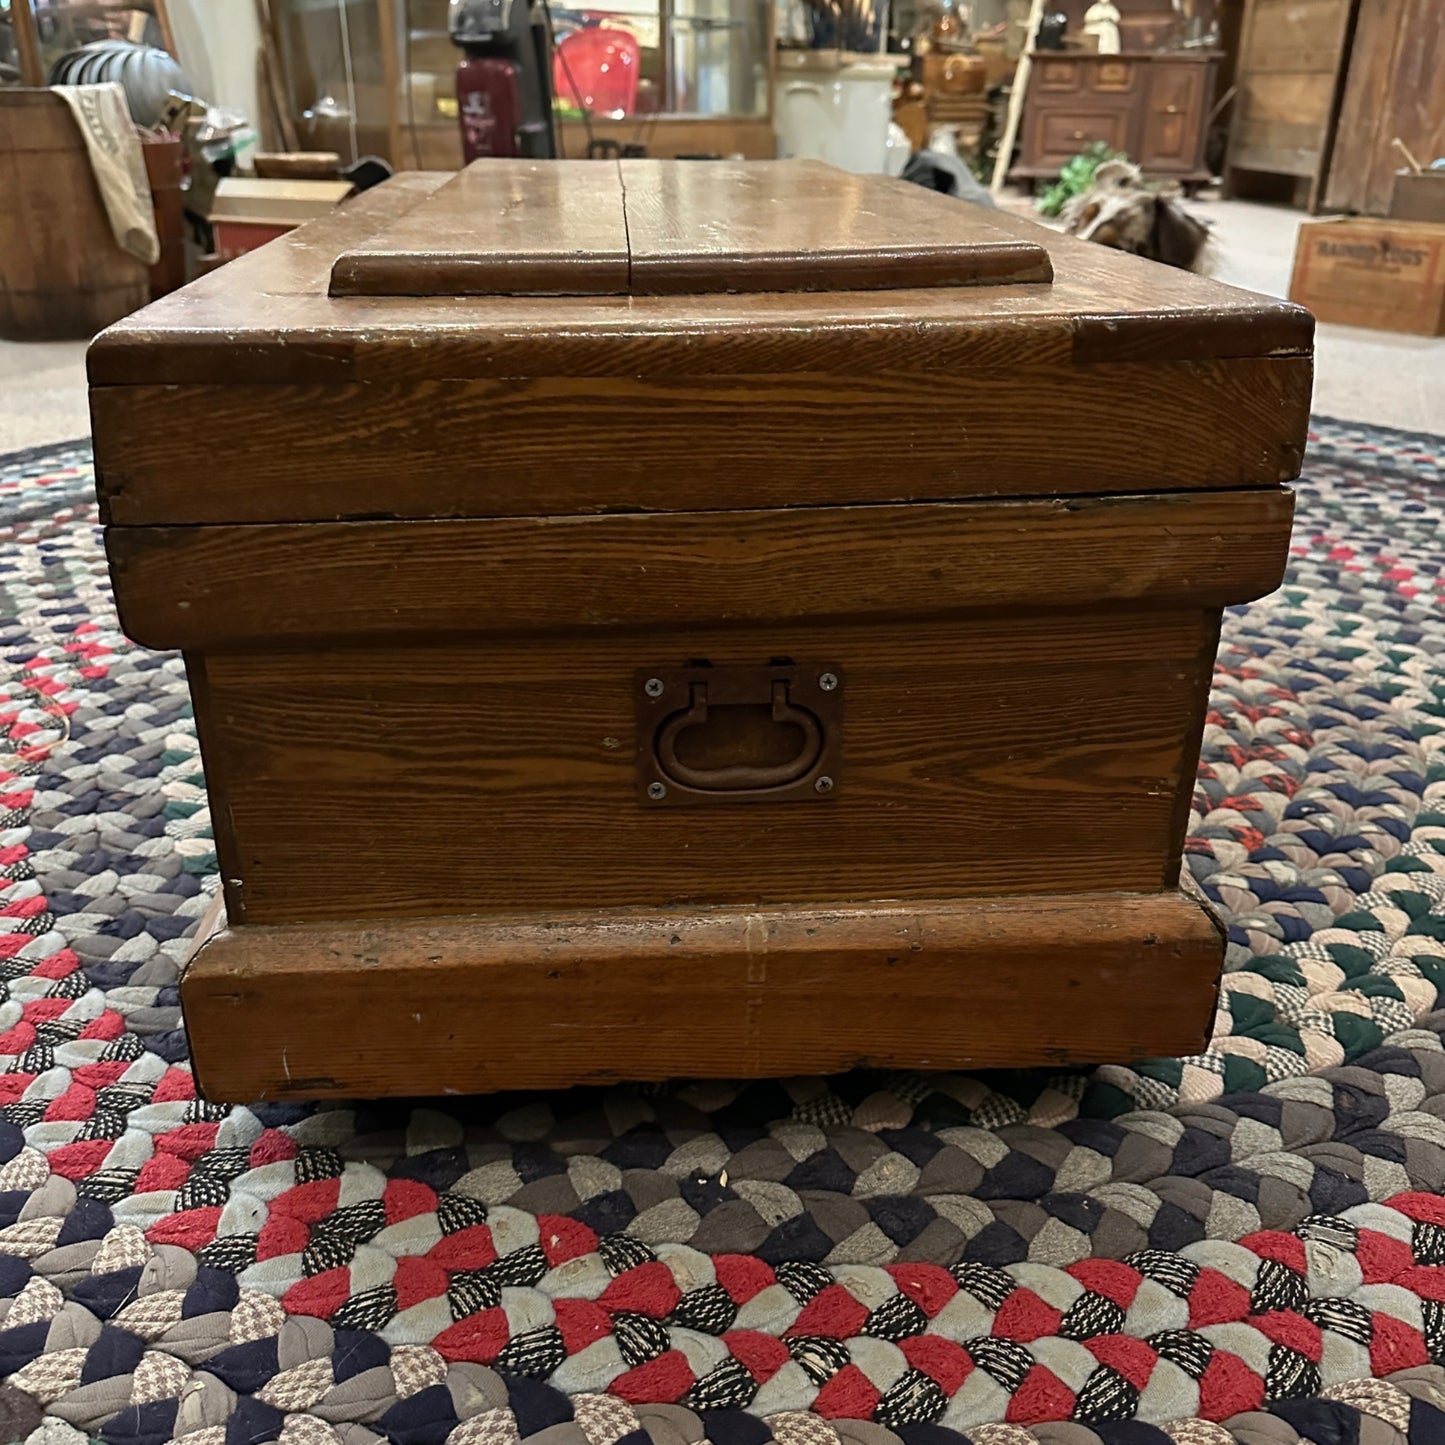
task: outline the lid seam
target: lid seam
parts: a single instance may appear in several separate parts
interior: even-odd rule
[[[620,156],[614,160],[617,173],[624,233],[624,242],[626,250],[627,270],[627,294],[631,297],[633,290],[633,257],[630,238],[630,227],[627,208],[627,191]]]

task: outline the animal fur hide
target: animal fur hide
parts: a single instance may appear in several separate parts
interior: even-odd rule
[[[1176,199],[1146,186],[1139,168],[1126,161],[1108,161],[1098,167],[1092,187],[1069,201],[1061,214],[1068,233],[1191,272],[1202,268],[1208,252],[1209,232],[1207,225],[1186,211]]]

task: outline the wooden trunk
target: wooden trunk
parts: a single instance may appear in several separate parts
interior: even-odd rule
[[[212,1099],[433,1093],[689,1075],[763,1075],[871,1064],[924,1069],[1093,1061],[1199,1049],[1210,1024],[1223,938],[1181,884],[1181,855],[1221,610],[1270,590],[1281,577],[1310,396],[1308,314],[890,181],[800,162],[714,164],[482,162],[457,177],[406,175],[177,293],[98,339],[90,359],[100,493],[122,625],[143,644],[185,649],[212,803],[227,913],[195,954],[181,988],[199,1079]]]
[[[46,90],[0,88],[0,337],[15,340],[84,339],[146,303],[149,295],[148,267],[123,250],[115,240],[79,128],[64,101]]]

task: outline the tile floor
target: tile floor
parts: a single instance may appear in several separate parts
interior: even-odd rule
[[[1445,338],[1429,339],[1325,325],[1318,332],[1314,408],[1327,416],[1445,434]],[[78,437],[88,432],[82,343],[0,343],[0,452]],[[1212,223],[1215,236],[1213,271],[1223,281],[1281,297],[1286,294],[1300,212],[1245,202],[1204,199],[1193,204]]]
[[[71,440],[90,433],[84,366],[85,342],[20,343],[0,340],[0,453],[48,443]]]

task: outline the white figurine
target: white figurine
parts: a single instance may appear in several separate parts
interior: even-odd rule
[[[1101,54],[1118,54],[1121,50],[1119,22],[1120,12],[1111,0],[1095,0],[1084,14],[1083,33],[1097,36],[1097,51]]]

